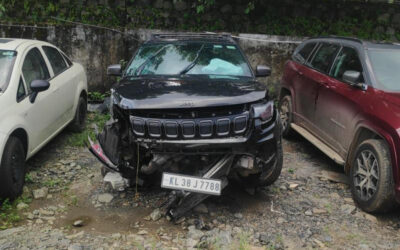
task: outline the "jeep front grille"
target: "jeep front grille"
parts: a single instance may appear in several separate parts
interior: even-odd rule
[[[196,138],[200,139],[204,138],[221,137],[229,137],[244,134],[247,130],[249,118],[249,112],[245,111],[240,114],[230,115],[232,116],[221,117],[186,119],[163,119],[139,117],[131,115],[130,119],[133,131],[137,137],[143,138],[180,139],[191,139]]]

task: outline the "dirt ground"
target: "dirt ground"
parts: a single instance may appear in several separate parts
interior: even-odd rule
[[[0,249],[185,249],[193,247],[215,249],[298,249],[302,248],[361,249],[400,249],[400,212],[375,216],[364,213],[353,204],[347,181],[342,169],[299,136],[289,141],[284,140],[284,166],[281,177],[273,186],[257,190],[246,190],[232,183],[223,193],[221,197],[211,197],[176,224],[161,216],[157,209],[165,200],[169,191],[157,187],[139,188],[137,199],[134,188],[121,192],[113,191],[103,183],[100,171],[101,164],[84,148],[68,146],[69,133],[63,132],[37,155],[28,162],[29,168],[24,197],[35,195],[30,204],[20,203],[18,207],[22,220],[9,229],[0,231]]]

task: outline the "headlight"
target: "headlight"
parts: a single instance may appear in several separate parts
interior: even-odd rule
[[[257,104],[252,106],[253,117],[255,118],[259,118],[263,121],[266,122],[272,119],[273,114],[274,110],[274,106],[273,101],[270,101],[270,102],[262,104]]]

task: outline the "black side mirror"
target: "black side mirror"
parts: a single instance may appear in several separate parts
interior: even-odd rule
[[[256,77],[266,77],[271,75],[271,68],[267,66],[263,65],[258,65],[256,68]]]
[[[30,83],[30,87],[32,91],[32,93],[30,96],[30,102],[32,103],[34,102],[36,98],[38,93],[41,92],[45,91],[50,88],[50,84],[48,81],[44,80],[35,80]]]
[[[342,77],[343,80],[352,86],[359,88],[365,91],[366,89],[367,91],[367,85],[363,83],[359,83],[360,78],[361,76],[361,72],[350,70],[346,70],[348,71],[345,71]]]
[[[107,75],[112,76],[121,76],[122,74],[122,69],[120,64],[116,64],[108,66],[107,71]]]

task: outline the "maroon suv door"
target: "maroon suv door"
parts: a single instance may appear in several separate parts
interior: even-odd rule
[[[345,156],[351,142],[356,124],[356,117],[360,108],[359,101],[366,93],[359,88],[352,86],[343,80],[343,76],[344,72],[349,70],[354,71],[363,72],[359,57],[355,49],[348,47],[343,47],[339,53],[330,72],[330,76],[326,76],[325,82],[320,86],[318,94],[318,99],[316,107],[317,126],[322,132],[321,137],[333,147],[341,156]],[[363,82],[362,76],[358,81]]]
[[[305,67],[304,74],[303,73],[304,80],[307,84],[304,87],[303,91],[305,92],[316,93],[309,107],[313,110],[308,112],[313,113],[313,116],[311,120],[311,126],[308,127],[311,132],[316,135],[320,137],[323,133],[319,126],[320,122],[320,118],[316,114],[318,99],[320,98],[318,94],[320,88],[325,85],[329,78],[328,74],[332,64],[339,50],[340,46],[336,44],[328,43],[321,43],[321,44],[313,57],[308,64],[309,67]],[[300,110],[303,112],[305,110]]]
[[[305,64],[317,45],[317,42],[311,42],[304,45],[298,52],[294,54],[294,61],[290,61],[285,69],[292,72],[285,72],[284,76],[290,75],[290,79],[294,92],[294,121],[298,124],[311,130],[314,125],[315,106],[315,102],[317,94],[317,90],[318,86],[312,79],[313,70],[304,65]]]

